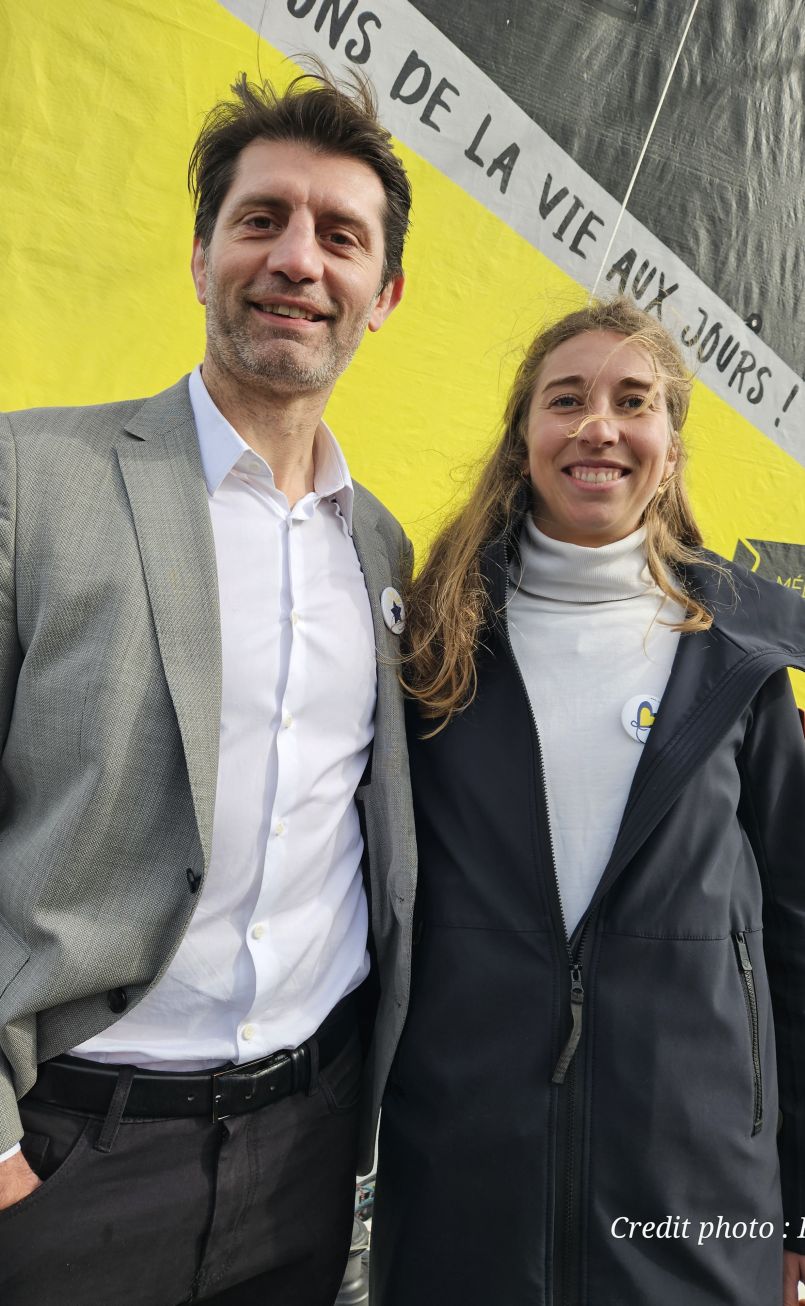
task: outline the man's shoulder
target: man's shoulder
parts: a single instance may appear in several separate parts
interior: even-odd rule
[[[156,395],[93,405],[56,406],[16,410],[0,414],[0,427],[5,425],[20,448],[43,445],[54,454],[60,442],[79,439],[86,443],[108,447],[123,431],[136,430],[141,423],[163,424],[192,415],[187,388],[187,377]]]

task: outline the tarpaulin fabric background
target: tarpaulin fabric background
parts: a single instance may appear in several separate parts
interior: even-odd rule
[[[805,580],[805,324],[803,320],[805,164],[802,148],[805,38],[800,7],[787,0],[699,0],[624,217],[619,209],[694,4],[684,0],[369,0],[72,0],[0,0],[0,172],[4,240],[0,406],[98,402],[154,392],[193,366],[203,349],[203,319],[188,272],[193,217],[184,184],[187,156],[205,111],[243,69],[287,81],[297,69],[287,56],[315,52],[335,70],[358,68],[370,76],[413,182],[415,201],[405,301],[379,334],[366,340],[327,409],[355,473],[396,511],[419,546],[424,545],[496,432],[505,392],[523,345],[543,322],[581,303],[595,284],[603,294],[626,288],[682,340],[698,377],[688,435],[691,491],[709,546],[802,593]]]
[[[708,0],[699,4],[629,205],[634,215],[743,318],[755,318],[761,337],[800,375],[805,367],[805,5],[799,0]],[[498,0],[414,1],[415,7],[428,18],[613,196],[621,198],[643,142],[673,50],[679,40],[692,0]]]

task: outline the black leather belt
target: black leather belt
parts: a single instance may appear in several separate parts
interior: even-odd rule
[[[318,1071],[330,1064],[345,1046],[357,1025],[354,994],[350,994],[337,1005],[312,1037],[297,1048],[280,1051],[254,1062],[191,1073],[135,1071],[122,1118],[166,1118],[205,1116],[215,1121],[261,1108],[310,1087]],[[106,1115],[122,1068],[62,1055],[40,1065],[37,1082],[26,1097],[34,1100],[91,1114]]]

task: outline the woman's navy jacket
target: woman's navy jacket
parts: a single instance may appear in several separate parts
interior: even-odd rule
[[[372,1255],[374,1306],[780,1306],[782,1243],[805,1254],[805,973],[805,743],[786,668],[805,668],[805,604],[800,596],[732,567],[733,586],[714,568],[701,565],[686,576],[716,615],[711,631],[682,636],[666,690],[635,774],[615,846],[589,907],[569,941],[565,936],[552,860],[537,732],[501,614],[484,642],[474,703],[431,740],[420,736],[433,725],[410,707],[410,738],[420,869],[410,1011],[383,1108],[379,1176]],[[504,614],[506,558],[502,542],[484,560],[495,608]]]

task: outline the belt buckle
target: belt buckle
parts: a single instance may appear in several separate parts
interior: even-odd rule
[[[254,1061],[224,1068],[212,1072],[212,1122],[216,1123],[226,1119],[236,1113],[231,1110],[221,1110],[221,1105],[225,1100],[225,1095],[222,1089],[226,1087],[225,1081],[227,1077],[236,1079],[254,1067],[261,1067],[261,1070],[268,1072],[273,1068],[284,1063],[290,1055],[284,1051],[279,1051],[267,1057],[259,1058]],[[246,1103],[257,1091],[257,1083],[255,1082],[250,1093],[245,1096]],[[257,1109],[257,1103],[255,1107],[245,1109]]]

